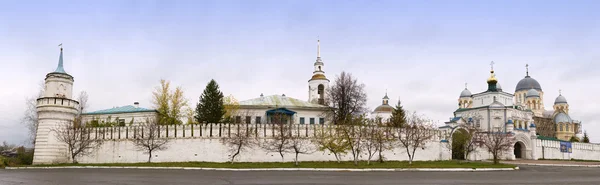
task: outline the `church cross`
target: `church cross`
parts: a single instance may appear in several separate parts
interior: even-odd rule
[[[465,89],[467,89],[467,83],[465,83]]]
[[[490,64],[491,68],[492,71],[493,69],[493,65],[495,64],[493,60]]]
[[[527,63],[526,66],[526,75],[529,76],[528,73],[528,69],[529,65]]]
[[[559,89],[559,95],[562,95],[562,91],[563,90]]]

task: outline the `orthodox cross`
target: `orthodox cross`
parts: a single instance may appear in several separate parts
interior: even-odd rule
[[[465,89],[467,89],[467,83],[465,83]]]
[[[528,73],[528,66],[530,65],[526,64],[526,75],[529,76]]]
[[[490,64],[491,66],[491,70],[493,70],[493,65],[495,64],[493,60]]]
[[[57,46],[59,46],[62,51],[62,45],[64,44],[61,43]]]
[[[562,90],[560,88],[559,91],[559,95],[562,95],[562,92],[561,94]]]

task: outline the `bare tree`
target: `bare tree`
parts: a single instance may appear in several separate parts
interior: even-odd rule
[[[363,129],[363,130],[365,138],[363,141],[363,146],[368,158],[367,163],[369,165],[373,156],[377,153],[379,149],[377,145],[376,136],[379,131],[377,127],[370,125]]]
[[[37,105],[37,99],[43,97],[45,84],[43,83],[45,82],[40,82],[39,85],[39,90],[35,96],[30,97],[26,98],[26,109],[22,118],[21,119],[21,123],[25,125],[28,128],[29,132],[29,139],[31,143],[35,144],[35,139],[37,131],[38,122]]]
[[[318,151],[328,151],[332,153],[335,157],[337,162],[340,163],[341,161],[341,155],[348,153],[349,147],[348,143],[341,136],[342,132],[337,130],[338,127],[328,126],[321,129],[316,130],[316,136],[313,141],[318,147]]]
[[[75,126],[77,127],[82,126],[84,125],[82,117],[82,114],[86,112],[89,105],[88,104],[88,95],[86,91],[81,91],[78,97],[77,96],[77,100],[79,103],[79,107],[75,120]]]
[[[357,117],[351,118],[349,124],[341,125],[339,131],[341,131],[341,136],[343,140],[342,142],[346,142],[350,150],[353,157],[354,165],[358,165],[360,155],[363,151],[363,145],[365,137],[366,122],[367,120],[364,115],[362,115]]]
[[[152,153],[155,151],[167,150],[169,141],[167,138],[160,137],[160,126],[157,121],[153,119],[147,118],[145,123],[142,123],[140,130],[136,132],[133,141],[134,145],[140,150],[148,154],[148,163],[150,163],[152,158]]]
[[[514,144],[515,142],[514,138],[512,133],[508,133],[504,132],[499,129],[495,131],[489,132],[480,132],[475,135],[475,141],[476,145],[484,148],[493,155],[493,160],[494,164],[498,164],[501,156],[504,152],[508,152]]]
[[[223,137],[220,142],[229,147],[229,153],[230,151],[231,160],[232,165],[234,162],[236,157],[242,152],[253,147],[258,144],[257,140],[253,136],[248,126],[249,124],[238,123],[234,124],[230,123],[230,124],[235,125],[234,132],[230,133],[229,137]],[[245,115],[250,115],[249,113],[245,113]]]
[[[357,81],[350,73],[342,72],[336,79],[334,83],[331,87],[329,91],[327,91],[327,99],[328,104],[332,109],[326,113],[331,117],[334,124],[347,124],[352,118],[361,114],[366,111],[365,104],[366,106],[367,96],[364,89],[365,85],[363,84],[359,84]]]
[[[371,136],[367,138],[375,145],[376,149],[377,154],[378,152],[378,160],[381,164],[382,163],[384,162],[384,158],[383,153],[384,151],[393,149],[395,143],[395,139],[392,133],[392,132],[395,127],[389,126],[387,125],[390,125],[385,123],[381,123],[376,125],[375,130],[371,132]]]
[[[62,143],[67,145],[68,151],[71,159],[73,163],[77,163],[77,157],[82,156],[88,155],[95,149],[101,146],[103,142],[103,140],[95,138],[91,136],[91,128],[86,128],[78,126],[75,122],[61,122],[56,128],[50,129],[56,133],[57,140]]]
[[[308,137],[303,137],[300,133],[296,132],[295,135],[293,132],[290,136],[290,141],[288,147],[289,148],[288,152],[296,154],[295,155],[295,165],[298,166],[299,164],[298,158],[299,154],[309,154],[314,152],[315,150],[311,141]]]
[[[411,164],[414,159],[416,150],[420,148],[421,149],[425,149],[427,143],[434,135],[434,126],[431,120],[419,115],[415,112],[406,116],[406,124],[404,127],[400,128],[398,133],[396,136],[401,147],[405,148],[409,159],[409,164]]]
[[[266,139],[262,145],[262,148],[269,152],[275,152],[279,153],[283,162],[284,158],[284,153],[289,153],[289,146],[292,139],[291,133],[292,129],[291,124],[287,123],[287,116],[282,114],[274,114],[272,116],[271,123],[274,130],[274,134],[272,138]]]

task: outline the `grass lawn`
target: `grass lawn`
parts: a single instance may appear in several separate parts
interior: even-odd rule
[[[131,166],[154,167],[195,167],[218,168],[353,168],[357,169],[370,168],[514,168],[516,165],[504,164],[499,164],[495,165],[491,163],[483,162],[446,161],[416,161],[410,166],[407,161],[387,161],[383,163],[373,162],[369,165],[367,165],[366,161],[361,161],[357,167],[352,162],[348,161],[338,163],[334,161],[326,162],[308,162],[300,162],[299,166],[295,166],[293,162],[268,162],[256,163],[252,162],[226,163],[202,162],[176,162],[154,163],[119,163],[97,164],[67,164],[45,165],[35,165],[38,166]]]

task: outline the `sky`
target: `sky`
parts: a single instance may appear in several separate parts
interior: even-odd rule
[[[239,100],[253,99],[263,93],[267,95],[282,94],[304,100],[308,99],[308,84],[316,57],[316,40],[321,39],[321,55],[327,77],[332,80],[344,70],[366,85],[369,109],[380,105],[386,90],[393,103],[401,100],[405,109],[421,113],[443,125],[458,107],[458,98],[466,83],[473,93],[486,91],[491,61],[495,62],[494,68],[499,82],[505,91],[513,93],[517,82],[525,76],[525,65],[529,64],[530,75],[540,82],[545,94],[544,104],[550,109],[560,89],[569,102],[571,117],[582,122],[592,141],[600,141],[600,110],[599,104],[600,58],[600,1],[573,1],[432,1],[333,1],[224,1],[126,1],[118,0],[96,1],[3,1],[0,13],[0,85],[0,140],[19,144],[27,142],[27,129],[20,121],[25,110],[25,99],[35,95],[46,74],[56,69],[59,53],[58,44],[63,43],[65,70],[75,78],[73,94],[85,91],[89,94],[89,110],[98,110],[140,102],[140,106],[151,108],[151,93],[161,79],[169,80],[173,85],[182,87],[190,104],[195,105],[206,84],[213,78],[217,81],[225,95],[232,95]]]

